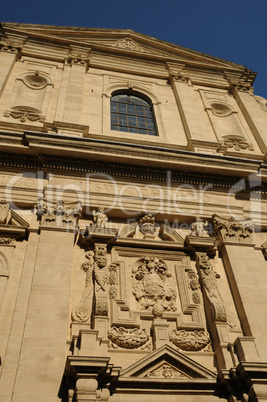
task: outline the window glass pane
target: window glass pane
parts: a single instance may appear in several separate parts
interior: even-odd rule
[[[119,103],[118,106],[118,112],[121,113],[126,113],[126,104],[123,104]]]
[[[129,105],[128,103],[127,108],[127,110],[129,114],[134,115],[136,114],[135,107],[134,105]]]
[[[117,110],[117,104],[113,102],[111,102],[111,111],[112,111],[116,112]]]
[[[134,95],[120,94],[111,97],[111,130],[114,130],[126,132],[137,133],[145,135],[157,135],[155,128],[154,118],[152,108],[150,104],[145,100]]]

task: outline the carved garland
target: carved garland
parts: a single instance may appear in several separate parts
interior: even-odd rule
[[[145,345],[148,342],[149,338],[148,334],[147,334],[145,329],[131,328],[133,329],[127,329],[123,327],[112,327],[108,333],[108,337],[112,343],[109,345],[115,348],[118,347],[129,349],[135,349]]]
[[[181,330],[174,330],[170,338],[171,341],[174,345],[183,350],[190,351],[198,351],[205,348],[206,346],[210,344],[210,338],[208,334],[207,334],[202,330],[189,331]]]

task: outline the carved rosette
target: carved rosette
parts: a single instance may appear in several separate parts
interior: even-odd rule
[[[110,346],[115,347],[113,348],[119,347],[127,349],[136,349],[145,345],[149,341],[149,337],[145,329],[134,328],[130,329],[122,327],[112,327],[108,333],[108,337],[111,342]]]
[[[180,349],[182,350],[189,351],[199,351],[210,345],[210,338],[208,333],[206,333],[202,330],[187,331],[185,330],[174,330],[171,335],[170,338],[171,342]]]
[[[168,280],[172,276],[166,265],[161,259],[152,257],[144,257],[141,264],[133,270],[132,281],[133,279],[133,293],[136,299],[140,304],[142,309],[149,309],[155,317],[161,317],[164,311],[175,311],[176,309],[175,305],[176,293],[174,288]]]
[[[237,242],[242,243],[252,243],[253,240],[252,235],[254,231],[254,226],[251,220],[241,221],[236,220],[232,217],[228,220],[229,219],[222,218],[216,215],[213,215],[214,229],[219,238],[223,241]]]
[[[215,272],[209,258],[206,254],[198,255],[197,262],[197,266],[201,283],[207,297],[210,307],[212,315],[213,322],[227,322],[227,317],[226,308],[223,300],[217,285],[217,280],[220,276]]]

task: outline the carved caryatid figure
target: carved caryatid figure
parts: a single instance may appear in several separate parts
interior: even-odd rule
[[[105,226],[108,219],[107,215],[104,213],[104,209],[100,207],[97,211],[93,210],[93,214],[94,226],[98,228],[102,227],[106,227]]]
[[[197,262],[197,266],[199,274],[200,280],[206,295],[209,302],[213,317],[213,320],[219,322],[227,322],[227,317],[225,305],[217,284],[217,280],[220,276],[215,272],[209,258],[206,254],[198,255]]]
[[[205,223],[200,217],[196,217],[196,221],[191,224],[191,231],[190,235],[193,236],[198,236],[207,237],[209,236],[207,232],[206,231],[208,226],[208,222],[206,221]]]

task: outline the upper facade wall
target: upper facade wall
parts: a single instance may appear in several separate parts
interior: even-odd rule
[[[190,151],[246,157],[262,160],[267,150],[267,136],[265,128],[267,121],[267,102],[264,98],[254,95],[251,85],[255,76],[244,67],[183,49],[180,55],[172,49],[170,43],[163,53],[164,47],[139,40],[138,33],[136,38],[124,37],[114,38],[112,48],[108,40],[96,43],[96,38],[91,38],[94,44],[72,45],[66,41],[60,44],[60,37],[53,41],[42,38],[34,38],[12,33],[4,33],[2,39],[0,73],[1,94],[0,103],[0,129],[18,132],[31,131],[94,138],[99,138],[172,147]],[[139,95],[146,99],[152,106],[158,135],[154,136],[111,130],[110,107],[111,95],[117,91]]]

